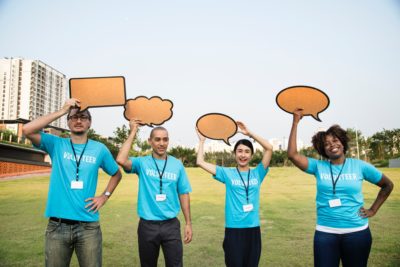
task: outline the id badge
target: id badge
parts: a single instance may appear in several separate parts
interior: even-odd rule
[[[158,202],[165,201],[167,197],[166,198],[166,194],[156,194],[156,201]]]
[[[73,180],[72,182],[71,180],[71,189],[83,189],[83,181],[77,181]]]
[[[329,200],[329,205],[331,208],[336,207],[342,206],[341,205],[341,200],[339,199],[331,199],[333,200]]]
[[[245,204],[247,205],[243,205],[243,211],[245,212],[249,212],[253,210],[253,204]]]

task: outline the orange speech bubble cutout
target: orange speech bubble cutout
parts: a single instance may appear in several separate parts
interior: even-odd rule
[[[209,113],[202,116],[197,120],[196,124],[197,128],[202,135],[211,139],[218,140],[222,140],[228,145],[230,146],[229,139],[236,134],[238,128],[236,122],[230,117],[224,114],[218,113]]]
[[[140,125],[147,125],[151,127],[154,125],[161,125],[172,117],[173,113],[172,111],[173,105],[172,101],[155,96],[151,97],[150,99],[144,96],[140,96],[133,99],[127,99],[125,106],[124,117],[128,120],[135,118],[141,121]]]
[[[287,112],[292,114],[297,108],[303,109],[303,116],[311,115],[315,120],[320,121],[319,114],[326,109],[329,105],[330,101],[328,96],[322,91],[316,88],[308,86],[293,86],[282,90],[278,94],[276,98],[276,102],[281,109]]]
[[[120,106],[125,104],[126,95],[125,90],[125,81],[124,77],[120,76],[116,76],[112,77],[102,77],[80,78],[72,78],[69,80],[70,94],[71,98],[75,98],[79,100],[81,105],[80,108],[82,111],[90,107]]]

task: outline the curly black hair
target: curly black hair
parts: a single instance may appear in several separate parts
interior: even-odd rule
[[[324,143],[326,136],[329,135],[333,136],[339,139],[343,146],[344,150],[344,154],[346,154],[348,147],[349,138],[346,131],[343,129],[338,125],[333,125],[326,131],[321,131],[315,134],[312,138],[312,142],[313,146],[319,154],[323,157],[327,159],[329,158],[326,154],[325,152]]]

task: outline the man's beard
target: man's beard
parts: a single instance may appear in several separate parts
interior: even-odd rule
[[[81,136],[85,134],[85,131],[74,131],[70,132],[73,133],[75,135]]]

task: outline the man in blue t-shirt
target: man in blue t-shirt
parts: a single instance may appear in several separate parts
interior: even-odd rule
[[[91,125],[91,116],[88,110],[80,111],[80,102],[76,99],[70,98],[60,110],[38,118],[24,125],[23,130],[24,135],[37,147],[47,152],[51,156],[52,166],[47,203],[45,215],[49,220],[45,236],[45,266],[69,266],[72,254],[75,249],[80,266],[102,266],[102,235],[100,227],[98,210],[104,205],[120,181],[122,176],[116,163],[108,149],[101,143],[88,139],[88,131]],[[55,120],[68,113],[68,126],[71,131],[71,138],[63,138],[39,131]],[[97,184],[99,167],[111,176],[105,191],[99,196],[95,196]]]
[[[183,266],[183,252],[179,221],[176,217],[181,207],[185,219],[184,242],[189,243],[192,239],[192,231],[190,213],[190,201],[189,194],[191,191],[191,187],[183,165],[179,160],[167,154],[169,139],[167,130],[162,127],[156,127],[152,129],[148,141],[152,148],[152,154],[144,157],[129,157],[129,152],[140,124],[140,120],[132,119],[130,122],[130,133],[124,144],[123,144],[117,157],[117,161],[123,168],[126,172],[137,174],[139,178],[138,205],[137,212],[140,219],[138,227],[138,236],[139,254],[141,266],[157,267],[160,245],[163,250],[166,266]]]

